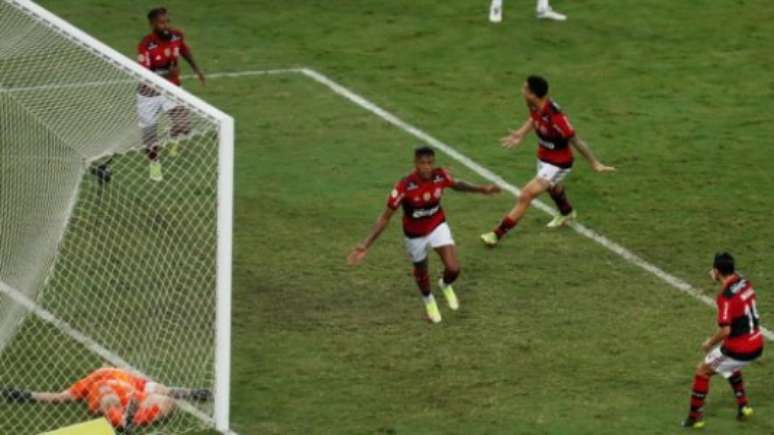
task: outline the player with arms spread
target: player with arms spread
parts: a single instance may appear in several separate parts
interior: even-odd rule
[[[103,415],[115,428],[127,431],[135,427],[146,426],[160,421],[170,415],[175,408],[175,399],[188,399],[200,401],[211,400],[211,393],[204,389],[171,388],[150,381],[126,370],[108,367],[104,367],[94,371],[62,392],[34,392],[9,388],[0,388],[0,394],[8,401],[23,403],[31,402],[57,404],[78,401],[86,401],[89,413],[95,415]]]
[[[761,356],[764,344],[756,302],[755,291],[749,281],[737,274],[733,257],[728,253],[716,254],[710,275],[713,280],[721,284],[721,292],[716,296],[718,330],[702,344],[702,349],[706,354],[705,359],[696,367],[691,396],[689,417],[682,423],[685,428],[700,428],[704,427],[703,412],[704,401],[709,392],[710,378],[717,373],[728,380],[735,396],[738,408],[737,419],[743,420],[753,415],[753,410],[749,405],[743,382],[741,369]]]
[[[492,232],[481,235],[481,239],[487,246],[494,246],[510,230],[516,226],[531,204],[532,200],[547,191],[561,212],[547,226],[551,228],[560,227],[575,218],[576,214],[566,196],[563,180],[571,171],[574,159],[571,147],[575,148],[588,161],[595,172],[604,172],[615,171],[614,167],[604,165],[597,159],[586,144],[578,137],[568,119],[556,103],[548,97],[548,83],[544,78],[537,76],[529,76],[522,88],[522,93],[531,115],[522,127],[500,140],[504,148],[513,148],[519,145],[523,139],[533,129],[538,137],[537,166],[537,175],[523,187],[515,206]]]
[[[499,193],[499,187],[493,184],[478,186],[453,178],[446,169],[435,168],[435,153],[431,147],[420,147],[415,150],[415,171],[397,183],[389,196],[386,207],[364,241],[354,248],[348,259],[350,264],[358,264],[362,262],[371,246],[385,229],[394,213],[401,206],[403,210],[403,227],[407,252],[414,266],[414,276],[424,301],[428,317],[434,324],[443,320],[432,293],[427,260],[428,251],[432,248],[438,253],[445,266],[444,274],[438,282],[451,310],[458,310],[459,303],[451,284],[457,279],[460,269],[451,232],[440,203],[444,189],[449,188],[463,192],[474,192],[489,195]]]
[[[172,27],[167,9],[162,7],[152,9],[147,15],[152,32],[144,37],[138,45],[138,59],[139,63],[177,86],[181,85],[179,58],[183,58],[188,62],[202,84],[205,84],[205,77],[195,62],[190,48],[187,44],[181,31]],[[142,130],[143,141],[150,163],[150,178],[156,182],[163,179],[159,154],[159,145],[157,135],[157,124],[159,116],[163,113],[167,113],[172,123],[170,134],[173,141],[170,146],[170,152],[173,156],[177,154],[178,141],[190,133],[190,127],[185,109],[177,105],[176,102],[160,94],[150,87],[141,84],[138,89],[137,106],[139,125]]]

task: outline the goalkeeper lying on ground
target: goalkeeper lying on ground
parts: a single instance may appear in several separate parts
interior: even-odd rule
[[[104,416],[116,429],[125,430],[140,426],[146,426],[162,420],[171,414],[176,405],[175,399],[188,399],[200,401],[211,400],[211,393],[204,389],[171,388],[151,381],[125,370],[107,367],[97,369],[62,392],[34,392],[9,388],[0,388],[0,394],[9,401],[25,403],[32,402],[57,404],[75,401],[86,401],[91,414]]]

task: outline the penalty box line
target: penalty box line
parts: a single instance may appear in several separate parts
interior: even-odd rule
[[[211,78],[273,75],[280,74],[300,74],[326,87],[331,91],[421,141],[439,150],[485,179],[496,184],[502,189],[511,193],[517,198],[520,194],[520,189],[492,171],[476,162],[449,145],[437,139],[426,132],[406,122],[372,102],[321,73],[309,68],[304,67],[285,69],[244,71],[238,72],[208,74]],[[710,307],[715,307],[715,301],[688,282],[673,275],[644,259],[629,249],[584,225],[573,221],[569,226],[576,232],[622,258],[626,261],[655,276],[675,289],[688,295]],[[556,210],[537,198],[531,203],[538,209],[551,216],[556,216]],[[762,325],[761,330],[766,339],[774,342],[774,333]]]

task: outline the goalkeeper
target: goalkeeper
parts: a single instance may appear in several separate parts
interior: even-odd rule
[[[151,381],[128,371],[116,368],[104,367],[94,371],[62,392],[34,392],[9,388],[0,388],[0,393],[7,401],[23,403],[41,403],[56,404],[77,401],[83,401],[87,403],[90,415],[103,415],[116,429],[128,431],[135,427],[150,425],[163,420],[173,412],[176,406],[175,399],[187,399],[201,401],[210,400],[212,396],[208,389],[171,388]]]

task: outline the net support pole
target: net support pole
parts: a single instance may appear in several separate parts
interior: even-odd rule
[[[220,121],[218,173],[217,233],[216,312],[216,326],[214,408],[214,419],[217,431],[226,432],[229,428],[231,345],[232,276],[232,249],[234,193],[234,120],[229,116],[223,116]]]

